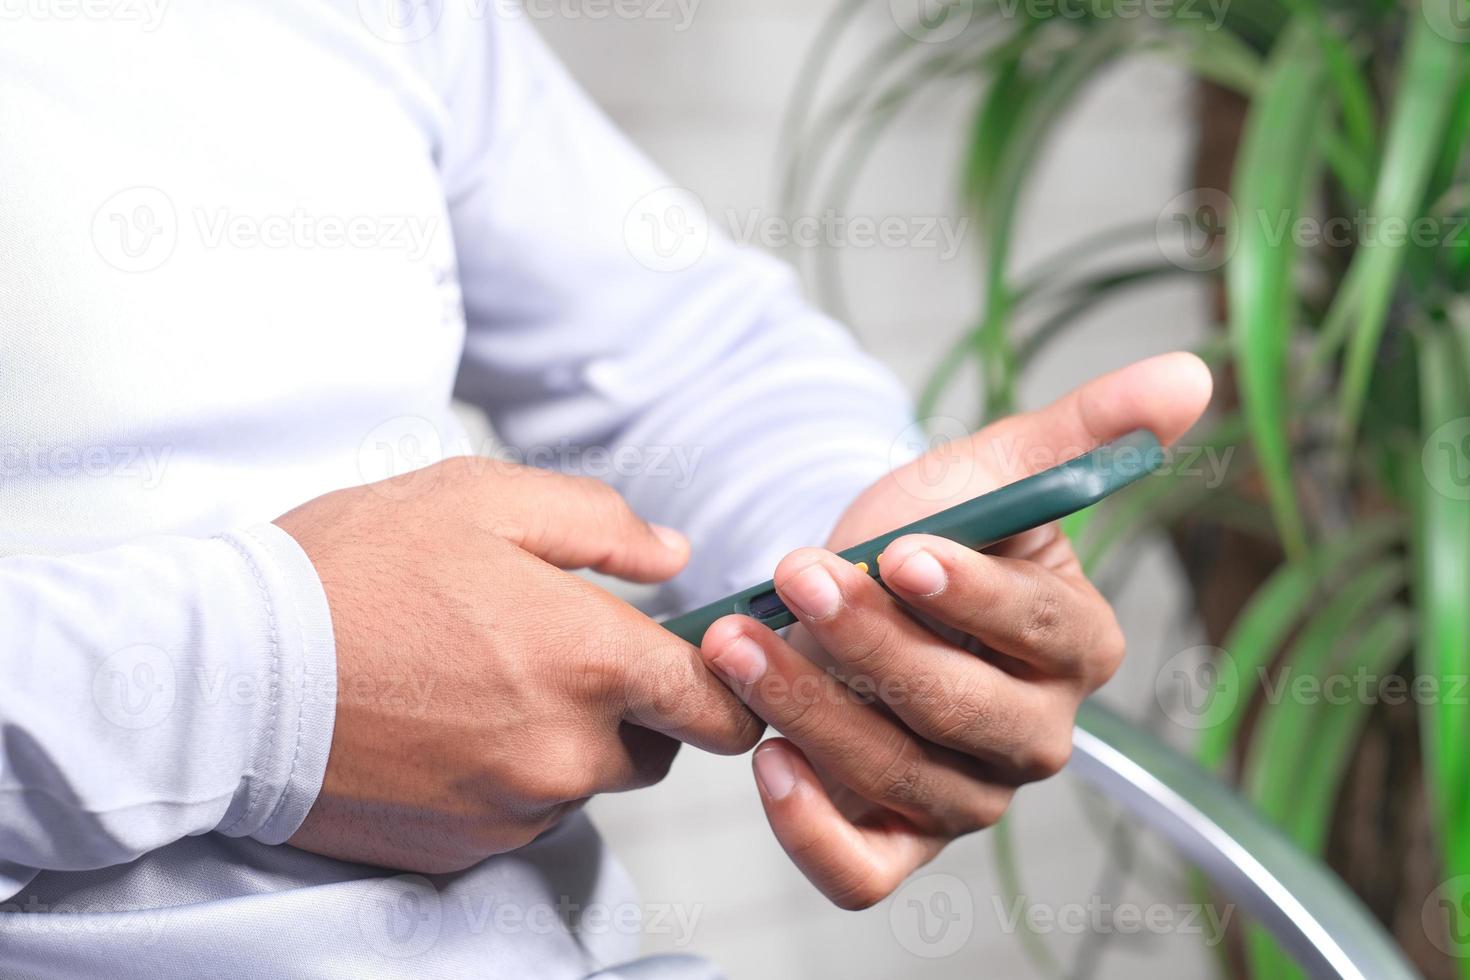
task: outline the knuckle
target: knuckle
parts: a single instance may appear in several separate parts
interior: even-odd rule
[[[887,763],[880,769],[870,788],[876,798],[874,802],[900,808],[909,809],[918,805],[924,794],[923,761],[915,743],[905,736],[899,735]]]
[[[837,654],[852,672],[872,677],[880,677],[890,672],[897,657],[897,648],[900,641],[897,628],[881,617],[871,617],[857,627],[846,641],[838,646]]]
[[[1060,597],[1055,590],[1046,584],[1036,583],[1031,587],[1026,606],[1027,610],[1020,629],[1023,644],[1033,649],[1046,647],[1056,639],[1063,622],[1063,614]]]
[[[823,684],[811,674],[802,676],[814,678],[809,683],[800,678],[779,691],[769,690],[762,692],[762,698],[768,709],[780,721],[775,725],[781,732],[797,742],[804,742],[821,733],[825,727],[826,713],[823,709]]]
[[[967,800],[960,817],[962,824],[962,832],[971,832],[988,829],[999,823],[1009,808],[1013,795],[1012,791],[998,786],[986,785],[975,793]]]
[[[983,745],[985,720],[991,712],[992,692],[984,683],[974,683],[952,696],[945,696],[940,704],[935,705],[933,718],[925,726],[925,734],[931,741],[964,749],[972,749]]]
[[[499,776],[499,787],[535,809],[559,804],[593,795],[601,789],[597,784],[593,755],[581,739],[558,739],[541,746],[536,755],[534,765],[518,767],[514,772]]]
[[[1055,776],[1065,768],[1071,758],[1073,745],[1070,726],[1064,732],[1045,736],[1036,740],[1028,749],[1024,756],[1023,769],[1029,781],[1037,781]]]
[[[627,668],[623,655],[617,645],[598,635],[588,635],[581,639],[575,669],[569,672],[574,697],[580,705],[601,705],[613,700],[625,689]]]
[[[731,755],[742,755],[754,749],[759,743],[765,732],[765,724],[744,708],[739,708],[736,717],[731,726],[731,731],[726,745]]]

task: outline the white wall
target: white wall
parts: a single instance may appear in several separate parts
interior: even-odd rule
[[[666,782],[650,791],[596,800],[591,811],[637,878],[647,903],[679,903],[698,918],[690,946],[721,961],[735,978],[1043,976],[1027,960],[1000,898],[989,834],[960,841],[897,898],[864,913],[842,913],[824,902],[791,867],[767,831],[746,759],[720,759],[687,750]],[[697,0],[686,26],[675,2],[649,7],[669,16],[591,17],[609,6],[569,1],[542,5],[541,30],[596,99],[680,183],[696,192],[719,224],[731,210],[739,220],[775,218],[776,129],[797,65],[830,1]],[[1092,230],[1128,220],[1150,220],[1186,185],[1189,91],[1180,75],[1156,65],[1139,65],[1108,75],[1066,126],[1037,174],[1037,190],[1026,203],[1019,257],[1023,265]],[[956,332],[973,317],[978,297],[973,250],[941,262],[933,249],[849,249],[840,251],[853,327],[915,389]],[[1190,901],[1165,853],[1145,840],[1149,868],[1119,895],[1097,885],[1113,824],[1105,804],[1084,808],[1080,789],[1066,776],[1024,791],[1013,811],[1028,898],[1044,910],[1066,913],[1099,898],[1145,905]],[[954,215],[960,142],[976,93],[964,83],[934,96],[890,135],[848,211],[855,215]],[[1117,303],[1043,362],[1023,388],[1027,405],[1050,399],[1086,377],[1155,351],[1188,345],[1201,335],[1200,296],[1180,286]],[[1135,564],[1118,602],[1131,647],[1129,664],[1106,694],[1135,714],[1151,709],[1155,670],[1163,658],[1193,643],[1174,569],[1163,549],[1155,546]],[[1058,928],[1043,942],[1066,965],[1079,955],[1103,978],[1205,976],[1211,962],[1197,935],[1114,935],[1098,961],[1088,937]],[[918,935],[915,900],[938,913],[937,888],[961,914],[935,944]],[[650,951],[673,950],[677,934],[648,936]],[[956,414],[970,407],[963,396],[950,402]]]

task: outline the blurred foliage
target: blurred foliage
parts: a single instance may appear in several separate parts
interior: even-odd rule
[[[1207,430],[1190,436],[1194,445],[1241,446],[1221,487],[1166,475],[1067,524],[1087,565],[1096,571],[1140,531],[1204,515],[1275,543],[1283,559],[1238,615],[1222,646],[1243,684],[1233,707],[1197,741],[1201,761],[1228,776],[1305,851],[1324,855],[1342,787],[1373,702],[1267,697],[1260,677],[1405,674],[1440,695],[1415,700],[1447,931],[1470,936],[1470,703],[1455,694],[1470,670],[1470,164],[1464,149],[1470,121],[1470,7],[1465,0],[1225,0],[919,0],[909,21],[884,0],[839,0],[810,50],[785,122],[784,204],[791,213],[846,206],[865,165],[903,110],[959,88],[975,95],[957,202],[978,229],[982,307],[935,370],[921,400],[924,417],[972,366],[981,380],[976,422],[1015,410],[1017,382],[1039,354],[1116,296],[1181,276],[1204,278],[1225,296],[1221,343],[1202,353],[1232,385]],[[1084,239],[1022,271],[1013,255],[1029,187],[1050,135],[1111,66],[1139,58],[1167,60],[1198,80],[1239,94],[1249,105],[1227,189],[1199,188],[1169,213]],[[1263,934],[1252,933],[1245,949],[1253,976],[1290,977],[1296,970]],[[833,305],[842,297],[831,262],[818,269],[818,284]],[[1293,232],[1345,217],[1326,243]],[[999,834],[1004,867],[1015,876],[1014,842]],[[1061,161],[1079,182],[1088,179],[1087,159]],[[1470,979],[1470,957],[1453,967]],[[1406,896],[1408,915],[1425,896]],[[1158,244],[1142,262],[1138,245]]]

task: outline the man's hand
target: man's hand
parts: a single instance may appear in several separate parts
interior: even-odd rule
[[[338,663],[338,709],[322,792],[291,844],[337,858],[429,873],[458,870],[531,841],[589,796],[650,785],[665,776],[681,740],[726,755],[749,751],[764,728],[703,665],[699,653],[620,600],[563,570],[587,566],[630,580],[652,583],[673,576],[688,560],[688,544],[677,533],[645,524],[604,484],[481,459],[458,458],[378,484],[327,494],[276,521],[301,544],[323,581],[333,621]]]
[[[1019,785],[1059,772],[1070,756],[1072,727],[1080,701],[1111,677],[1124,655],[1124,640],[1109,605],[1085,577],[1068,541],[1056,525],[1049,524],[978,553],[941,538],[916,534],[894,541],[883,554],[881,577],[896,597],[831,551],[804,548],[784,558],[775,575],[776,589],[800,620],[786,641],[750,618],[731,616],[714,623],[703,640],[703,655],[749,706],[782,735],[756,749],[754,767],[770,825],[793,861],[835,904],[860,909],[881,900],[950,840],[998,821]],[[1091,382],[1045,409],[1005,419],[885,477],[862,495],[844,515],[829,544],[836,551],[1048,467],[1145,426],[1168,444],[1200,416],[1212,390],[1208,370],[1190,354],[1155,358]],[[954,483],[943,500],[920,490],[934,486],[935,472]]]

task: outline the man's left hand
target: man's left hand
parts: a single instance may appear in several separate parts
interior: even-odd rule
[[[1081,701],[1109,679],[1121,662],[1125,643],[1110,606],[1087,579],[1067,539],[1055,523],[1020,535],[981,553],[933,536],[907,535],[888,546],[879,569],[892,594],[833,552],[1049,467],[1140,427],[1150,429],[1166,444],[1181,436],[1203,412],[1211,391],[1209,371],[1192,355],[1172,354],[1148,360],[1088,383],[1042,411],[1009,417],[883,478],[848,508],[826,549],[800,549],[786,557],[775,572],[776,589],[800,622],[785,639],[747,617],[726,616],[707,631],[702,648],[705,658],[749,707],[782,735],[759,746],[753,766],[771,828],[798,868],[834,902],[848,909],[876,904],[953,839],[999,821],[1019,785],[1054,775],[1069,759],[1075,715]],[[935,468],[961,477],[941,495],[928,492]]]

